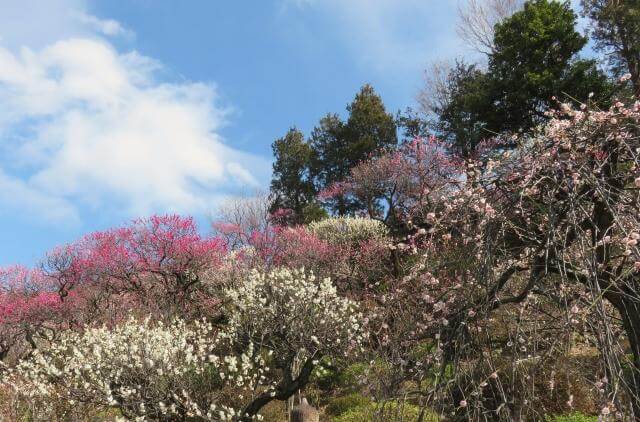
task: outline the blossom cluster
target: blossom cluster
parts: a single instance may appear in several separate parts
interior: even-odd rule
[[[325,355],[341,358],[359,350],[364,337],[361,314],[356,303],[340,296],[329,278],[319,280],[312,274],[308,274],[302,269],[279,268],[267,273],[254,270],[241,286],[227,291],[226,295],[233,307],[229,323],[231,332],[242,338],[249,338],[256,344],[260,344],[273,351],[276,356],[287,356],[293,354],[302,354],[306,358],[318,359]]]
[[[232,353],[226,333],[217,333],[212,325],[199,320],[189,324],[179,320],[165,326],[162,322],[151,323],[148,318],[140,322],[132,318],[114,327],[89,328],[83,332],[67,331],[51,346],[43,350],[35,350],[32,356],[8,371],[1,380],[2,384],[29,398],[42,401],[57,399],[75,403],[117,408],[127,417],[143,420],[194,417],[209,421],[231,420],[239,414],[238,406],[242,401],[237,399],[266,383],[263,373],[268,370],[262,357],[254,353],[253,345],[249,344],[244,353]],[[236,392],[236,401],[225,399],[223,393],[226,388]]]
[[[332,244],[357,244],[364,241],[371,240],[388,240],[389,236],[389,230],[381,221],[369,218],[339,217],[334,217],[310,223],[308,229],[318,237]]]
[[[145,420],[196,418],[203,420],[233,420],[258,416],[250,404],[258,397],[273,397],[292,380],[292,375],[282,378],[282,370],[290,371],[297,362],[306,363],[309,368],[315,367],[322,358],[344,358],[359,351],[364,337],[361,314],[356,303],[340,296],[329,278],[319,279],[303,270],[283,269],[268,271],[253,270],[222,293],[228,305],[228,322],[219,328],[204,320],[175,319],[170,323],[163,323],[161,319],[127,319],[110,325],[77,327],[73,329],[63,329],[49,342],[42,344],[14,366],[6,366],[0,378],[0,389],[6,389],[25,401],[45,406],[45,414],[61,402],[104,408],[114,408],[127,418]]]

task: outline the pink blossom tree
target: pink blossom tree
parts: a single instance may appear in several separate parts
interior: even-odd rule
[[[638,207],[640,183],[640,102],[628,107],[618,102],[607,111],[573,109],[563,104],[541,131],[518,140],[518,149],[509,151],[494,148],[462,162],[436,146],[425,153],[415,145],[437,146],[436,141],[419,142],[370,161],[354,169],[342,187],[371,205],[371,215],[390,223],[393,215],[404,229],[395,247],[399,255],[397,276],[387,281],[388,291],[372,297],[371,323],[379,353],[386,353],[395,368],[422,382],[440,373],[421,397],[432,401],[447,389],[453,408],[470,418],[494,411],[511,418],[536,414],[535,401],[532,396],[510,403],[505,394],[519,390],[494,381],[497,358],[495,345],[486,342],[487,330],[496,330],[487,323],[499,315],[511,314],[521,342],[517,347],[505,344],[499,355],[509,352],[514,366],[522,359],[556,359],[561,348],[555,345],[562,339],[570,340],[576,329],[601,351],[602,376],[608,380],[598,399],[608,409],[640,416],[640,295],[638,288],[640,268]],[[547,320],[552,336],[538,330],[532,339],[523,335],[522,312],[535,314],[540,324]],[[431,347],[429,355],[420,359],[410,358],[416,346],[426,341]],[[539,317],[542,312],[567,316],[567,325]],[[471,357],[477,356],[478,373],[463,370]],[[455,384],[443,377],[453,362]],[[386,206],[375,205],[378,197],[386,198]],[[469,384],[469,377],[487,380]],[[491,384],[492,389],[477,386]]]
[[[21,355],[26,351],[37,348],[40,342],[52,340],[60,329],[69,327],[70,323],[69,317],[74,311],[75,299],[72,294],[67,302],[63,302],[60,296],[53,290],[49,279],[40,270],[30,269],[18,266],[0,269],[0,361],[5,359],[12,350],[17,357]]]

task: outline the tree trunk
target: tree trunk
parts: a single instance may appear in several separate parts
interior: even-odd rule
[[[238,419],[241,422],[250,422],[254,420],[254,416],[267,404],[274,400],[284,401],[288,399],[307,384],[314,368],[314,360],[321,358],[320,354],[309,358],[301,368],[298,377],[293,379],[291,375],[291,370],[288,366],[284,368],[284,372],[283,379],[273,393],[266,392],[260,395],[247,405]]]
[[[631,295],[620,294],[615,300],[611,301],[619,312],[623,322],[623,326],[629,342],[630,350],[632,354],[632,359],[625,374],[625,379],[627,383],[627,388],[632,406],[635,419],[640,421],[640,299],[637,294]]]

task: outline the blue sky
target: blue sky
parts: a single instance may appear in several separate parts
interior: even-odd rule
[[[308,133],[320,117],[328,112],[342,111],[363,83],[372,83],[392,112],[412,105],[422,82],[422,71],[431,60],[452,58],[465,52],[454,32],[456,0],[280,0],[240,1],[90,0],[0,1],[0,239],[0,266],[14,263],[33,264],[52,246],[71,241],[89,231],[118,225],[134,217],[167,212],[189,213],[205,224],[206,218],[224,198],[268,187],[271,168],[271,142],[294,124]]]

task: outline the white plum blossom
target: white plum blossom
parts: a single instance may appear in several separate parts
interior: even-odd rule
[[[261,344],[281,357],[291,354],[310,358],[329,354],[335,357],[343,357],[358,350],[363,339],[362,316],[356,303],[340,296],[329,278],[320,280],[303,269],[294,270],[283,268],[266,273],[254,270],[239,287],[227,290],[226,295],[233,307],[229,320],[230,333],[241,338],[251,338],[255,344]]]
[[[87,328],[84,332],[67,331],[49,347],[41,351],[35,350],[33,355],[8,371],[0,381],[0,386],[6,386],[29,398],[40,401],[57,400],[117,408],[128,418],[139,420],[154,420],[197,416],[202,420],[215,421],[230,420],[239,413],[236,408],[240,403],[219,402],[223,388],[249,391],[259,388],[266,368],[262,359],[255,356],[252,344],[240,355],[218,355],[221,351],[232,354],[226,333],[217,333],[211,324],[201,321],[188,324],[179,320],[167,326],[160,322],[152,323],[147,319],[141,322],[131,319],[114,327]]]
[[[321,239],[333,244],[351,244],[371,240],[384,240],[388,238],[390,234],[388,228],[380,221],[368,218],[344,217],[334,217],[310,223],[308,227],[311,232]]]

